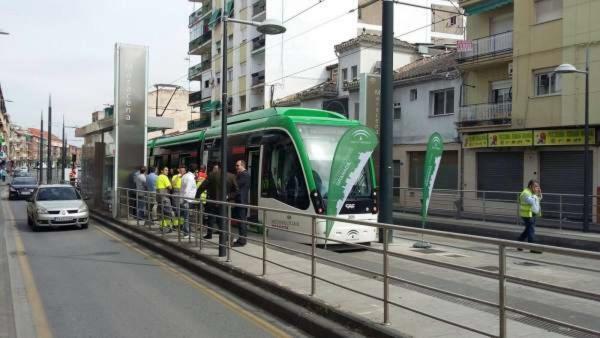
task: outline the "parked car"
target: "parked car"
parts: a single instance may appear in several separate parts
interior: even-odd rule
[[[54,227],[77,226],[83,229],[88,228],[89,216],[88,206],[78,191],[73,186],[65,184],[55,184],[53,185],[40,185],[34,195],[28,200],[27,211],[27,215],[28,223],[31,227],[33,231],[37,231],[41,228],[46,227]]]
[[[9,185],[9,200],[17,199],[22,198],[28,198],[33,195],[33,194],[37,188],[38,184],[37,179],[33,177],[27,176],[15,176],[12,181]]]

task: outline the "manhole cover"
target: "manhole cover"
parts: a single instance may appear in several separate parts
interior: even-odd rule
[[[524,261],[522,262],[516,262],[513,264],[524,266],[542,266],[542,264],[533,263],[531,262]]]
[[[413,251],[422,253],[427,254],[438,253],[442,253],[446,251],[444,251],[432,249],[415,249],[411,251]]]
[[[446,257],[456,258],[465,257],[464,255],[454,254],[449,254],[447,255],[443,255]]]
[[[499,271],[498,267],[496,266],[481,266],[479,267],[475,267],[478,269],[489,271]]]

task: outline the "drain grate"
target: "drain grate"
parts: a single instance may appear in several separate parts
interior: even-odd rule
[[[445,252],[445,251],[433,249],[413,249],[412,251],[418,252],[426,254],[438,253],[442,253]]]
[[[475,267],[478,269],[489,271],[499,271],[499,268],[496,266],[481,266],[479,267]]]
[[[541,264],[539,264],[531,262],[526,261],[522,261],[520,262],[516,262],[513,264],[524,266],[544,266]]]

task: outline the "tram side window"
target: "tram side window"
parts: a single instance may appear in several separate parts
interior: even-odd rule
[[[262,196],[274,198],[296,208],[304,210],[309,207],[309,198],[303,173],[294,147],[292,143],[272,145],[265,147],[265,162],[263,166],[263,179]]]

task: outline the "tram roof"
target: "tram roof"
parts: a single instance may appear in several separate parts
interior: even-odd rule
[[[245,127],[259,127],[255,124],[264,124],[265,119],[284,117],[288,117],[291,121],[300,123],[323,122],[346,124],[357,124],[357,121],[350,121],[343,115],[333,112],[324,110],[293,107],[277,107],[237,114],[228,116],[228,128],[231,131]],[[178,145],[202,140],[205,134],[211,135],[215,135],[220,132],[221,126],[219,123],[207,129],[188,132],[181,134],[157,138],[148,142],[148,146],[152,147]]]

